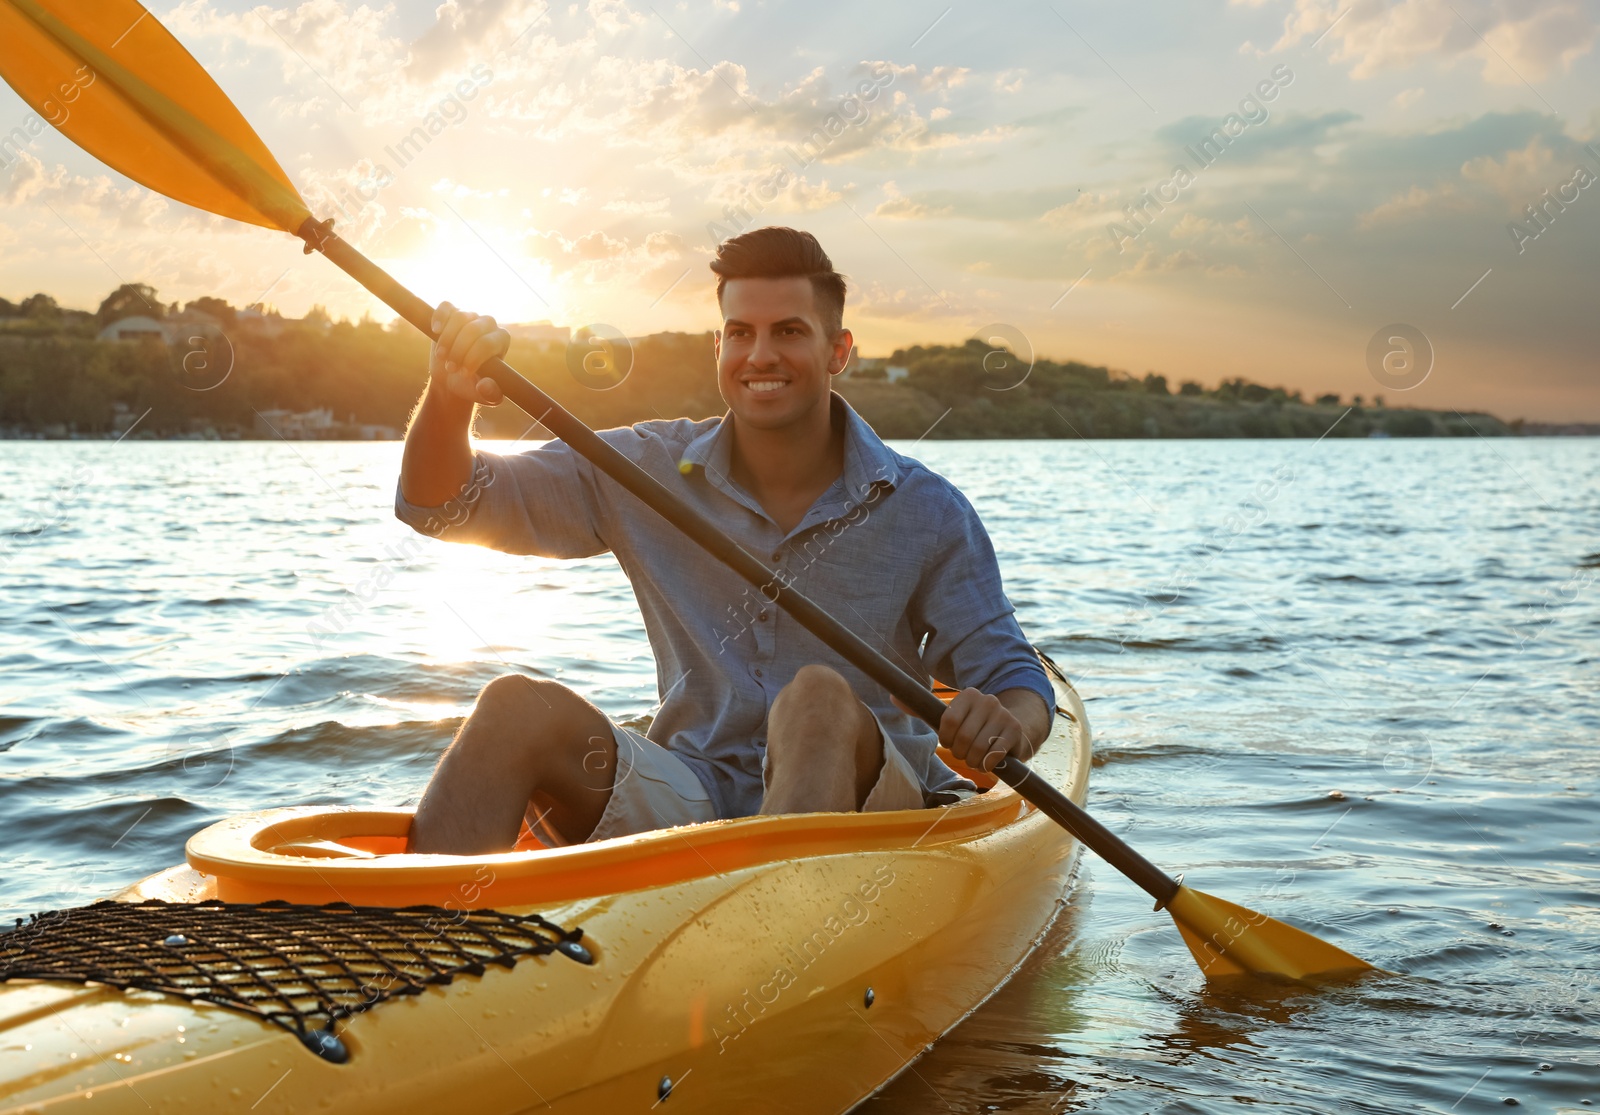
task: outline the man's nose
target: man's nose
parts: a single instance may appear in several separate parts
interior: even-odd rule
[[[747,359],[747,363],[754,368],[766,369],[776,366],[779,359],[776,346],[770,336],[758,330],[754,343]]]

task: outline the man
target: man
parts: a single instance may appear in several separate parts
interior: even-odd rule
[[[473,854],[510,849],[527,823],[547,845],[597,840],[663,827],[763,813],[905,809],[957,800],[976,789],[936,757],[938,741],[969,765],[990,768],[1005,754],[1027,759],[1050,732],[1053,693],[1004,596],[992,547],[970,504],[945,479],[887,447],[830,386],[852,352],[853,335],[841,325],[846,285],[812,234],[764,227],[723,243],[713,264],[724,327],[715,334],[716,373],[729,412],[721,419],[653,421],[601,434],[830,613],[916,673],[962,686],[935,733],[786,614],[560,441],[511,457],[473,451],[469,434],[475,409],[503,401],[500,387],[476,372],[487,359],[507,353],[510,337],[491,319],[439,306],[429,383],[407,432],[396,510],[413,527],[449,521],[441,536],[517,553],[574,558],[612,552],[632,582],[656,660],[661,706],[646,736],[614,724],[578,693],[551,680],[511,675],[492,680],[441,761],[417,809],[410,842],[413,851]]]

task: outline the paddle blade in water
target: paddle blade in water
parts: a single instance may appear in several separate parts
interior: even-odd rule
[[[1206,977],[1251,974],[1276,974],[1293,980],[1371,970],[1374,966],[1305,932],[1247,908],[1182,885],[1165,906]]]
[[[43,118],[96,158],[156,192],[200,209],[236,220],[295,233],[309,215],[305,203],[263,142],[203,68],[154,16],[134,0],[0,0],[0,75]]]

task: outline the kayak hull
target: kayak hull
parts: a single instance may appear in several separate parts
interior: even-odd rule
[[[597,858],[593,894],[572,894],[584,854],[600,845],[503,857],[362,856],[358,839],[300,841],[284,859],[300,858],[301,895],[257,893],[283,865],[255,855],[285,831],[279,828],[228,863],[224,837],[302,824],[306,811],[275,811],[190,848],[191,863],[148,878],[117,897],[176,901],[279,897],[318,902],[317,886],[359,904],[386,886],[403,905],[407,871],[431,894],[452,878],[456,904],[538,913],[560,925],[583,927],[592,967],[553,953],[387,1003],[339,1024],[350,1061],[334,1065],[310,1053],[293,1034],[236,1011],[147,992],[27,981],[0,985],[0,1049],[17,1052],[0,1078],[0,1111],[50,1111],[68,1102],[110,1112],[326,1111],[373,1112],[467,1110],[475,1112],[669,1110],[708,1112],[844,1112],[880,1088],[1001,986],[1029,954],[1064,904],[1079,852],[1075,841],[1001,785],[965,804],[898,814],[752,818],[606,841],[659,864],[663,845],[687,848],[653,885],[615,891],[616,874],[639,869],[614,848]],[[1089,735],[1077,695],[1061,681],[1056,734],[1032,765],[1081,804],[1087,788]],[[535,902],[510,906],[508,878]],[[335,833],[353,814],[345,810],[322,828]],[[516,874],[541,856],[547,866]]]

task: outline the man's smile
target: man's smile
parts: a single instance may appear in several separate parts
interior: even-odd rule
[[[788,386],[791,382],[790,377],[767,373],[759,373],[755,375],[745,377],[741,382],[749,390],[755,393],[766,394],[774,393]]]

